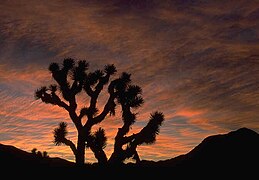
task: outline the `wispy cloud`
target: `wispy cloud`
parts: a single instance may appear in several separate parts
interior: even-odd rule
[[[66,112],[60,108],[35,101],[33,94],[36,89],[43,85],[54,83],[47,69],[50,62],[60,62],[66,57],[73,57],[77,59],[87,59],[90,63],[90,69],[102,68],[106,63],[114,63],[117,67],[119,72],[126,71],[132,74],[133,82],[142,87],[145,104],[138,111],[138,119],[132,130],[137,131],[143,127],[149,119],[150,113],[159,110],[165,114],[166,120],[154,146],[144,146],[139,148],[140,154],[142,158],[159,160],[186,153],[207,135],[224,132],[245,126],[259,131],[258,119],[259,85],[259,77],[258,12],[259,6],[256,0],[245,0],[220,2],[214,1],[136,1],[132,0],[94,1],[53,1],[47,2],[37,1],[2,1],[0,7],[0,54],[0,97],[2,101],[0,109],[1,122],[5,122],[0,125],[0,141],[12,144],[24,149],[31,150],[34,146],[41,150],[47,150],[52,154],[73,160],[73,156],[68,147],[55,147],[52,143],[52,130],[59,122],[64,120],[71,123]],[[105,126],[107,135],[110,139],[107,148],[108,155],[112,150],[112,139],[121,122],[119,114],[115,117],[106,119],[101,125]],[[87,151],[88,160],[93,161],[93,155]],[[100,107],[105,103],[105,94],[100,101]],[[71,137],[76,133],[70,123]],[[78,99],[82,105],[86,99],[82,97]]]

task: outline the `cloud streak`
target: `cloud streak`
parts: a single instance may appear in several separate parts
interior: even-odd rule
[[[42,151],[46,149],[52,156],[61,156],[73,161],[72,154],[67,147],[55,147],[52,143],[52,132],[59,122],[64,120],[71,123],[66,112],[58,107],[43,104],[34,100],[33,94],[36,89],[43,85],[54,83],[47,69],[50,62],[60,62],[66,57],[73,57],[77,59],[85,59],[90,62],[90,69],[102,68],[106,63],[114,63],[120,72],[126,71],[132,74],[133,81],[142,87],[145,104],[138,111],[138,120],[132,130],[137,131],[145,125],[151,112],[158,110],[164,112],[166,119],[156,143],[152,146],[144,146],[139,148],[141,158],[156,160],[170,158],[187,152],[205,137],[212,134],[225,132],[246,126],[259,132],[258,118],[259,96],[259,54],[258,35],[259,31],[258,16],[259,4],[252,0],[245,0],[221,2],[211,1],[137,1],[133,0],[91,1],[52,1],[48,3],[37,1],[3,1],[0,6],[0,54],[0,97],[2,101],[0,109],[1,122],[5,122],[0,125],[0,142],[16,145],[23,149],[30,150],[35,147]],[[107,148],[108,155],[112,150],[112,138],[121,124],[119,114],[113,119],[108,118],[101,125],[107,127],[106,132],[110,139]],[[93,156],[87,151],[87,160],[94,161]],[[70,123],[71,137],[76,133]],[[105,99],[104,95],[100,102],[101,107]],[[79,104],[83,104],[86,99],[82,98]]]

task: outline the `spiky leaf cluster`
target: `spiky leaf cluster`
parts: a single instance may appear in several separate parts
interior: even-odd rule
[[[64,141],[66,138],[68,132],[67,129],[67,123],[65,122],[60,122],[59,125],[59,127],[54,129],[54,144],[57,145],[62,145],[60,144],[64,143]]]

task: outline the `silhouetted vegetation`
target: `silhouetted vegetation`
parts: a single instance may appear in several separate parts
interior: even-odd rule
[[[39,157],[42,158],[48,158],[49,156],[47,152],[45,151],[42,152],[37,150],[37,148],[33,148],[31,151],[33,155],[34,153],[34,155]]]
[[[148,123],[145,127],[137,133],[129,135],[129,130],[136,120],[136,114],[132,110],[139,108],[144,102],[142,95],[142,88],[131,83],[131,74],[124,72],[118,77],[113,80],[110,78],[116,74],[116,68],[113,64],[105,65],[103,70],[97,70],[93,72],[88,71],[89,64],[84,60],[75,61],[74,59],[68,58],[63,60],[63,64],[51,63],[49,69],[56,84],[52,84],[48,86],[44,86],[36,90],[35,95],[36,99],[40,99],[45,103],[59,106],[67,111],[78,132],[76,144],[67,138],[68,131],[66,122],[61,122],[58,127],[54,129],[54,144],[59,145],[64,144],[70,147],[75,156],[76,164],[81,165],[85,163],[85,148],[89,148],[94,154],[99,164],[121,164],[127,159],[132,158],[139,162],[140,158],[137,152],[137,146],[144,144],[151,144],[155,142],[161,125],[164,120],[164,116],[162,112],[157,112],[152,113]],[[114,150],[110,158],[108,158],[104,150],[106,146],[107,140],[104,129],[100,128],[93,132],[91,127],[102,122],[107,115],[115,116],[116,106],[121,106],[123,126],[119,128],[115,137]],[[99,96],[106,86],[108,99],[102,110],[97,109],[97,104]],[[76,98],[80,92],[89,97],[89,102],[85,102],[87,106],[79,108]],[[86,117],[86,121],[82,120]]]

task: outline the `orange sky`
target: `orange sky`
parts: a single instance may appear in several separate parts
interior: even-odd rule
[[[58,0],[47,2],[36,0],[17,1],[12,0],[0,2],[0,96],[1,100],[0,111],[0,143],[13,145],[30,152],[34,147],[41,151],[47,151],[51,157],[57,156],[74,161],[73,154],[67,146],[54,146],[53,141],[53,131],[60,121],[67,121],[69,132],[68,137],[75,142],[76,131],[67,113],[61,108],[43,103],[34,99],[34,91],[41,86],[53,83],[48,67],[51,62],[61,63],[65,57],[72,57],[76,59],[86,59],[90,64],[90,70],[101,68],[106,64],[114,64],[117,68],[118,74],[124,71],[131,73],[133,82],[143,88],[144,105],[138,109],[138,120],[133,126],[130,133],[136,132],[146,125],[151,112],[158,110],[163,112],[165,116],[165,121],[161,128],[155,144],[138,147],[141,159],[154,160],[159,160],[171,158],[189,151],[209,135],[227,132],[242,127],[247,127],[259,132],[258,114],[259,106],[259,26],[258,22],[259,14],[259,5],[256,0],[218,1],[158,1],[154,0],[146,1],[123,0],[97,1],[90,0],[86,1]],[[107,119],[99,125],[105,128],[108,138],[108,144],[105,150],[108,156],[112,153],[114,135],[121,123],[119,111],[115,117]],[[91,152],[86,150],[86,162],[95,162]],[[81,93],[80,105],[84,104],[85,98]],[[105,100],[104,94],[100,102],[100,108]]]

